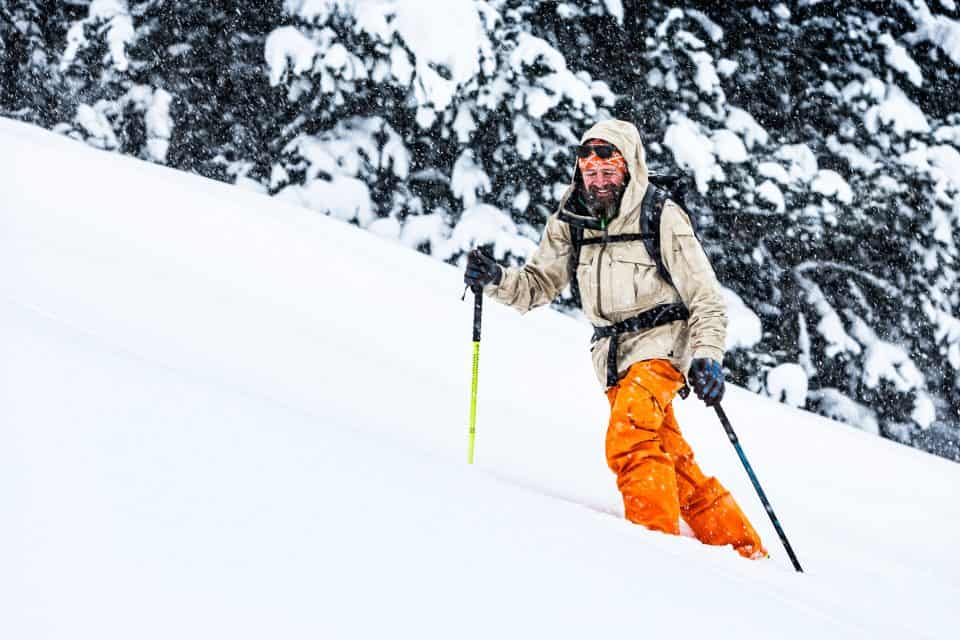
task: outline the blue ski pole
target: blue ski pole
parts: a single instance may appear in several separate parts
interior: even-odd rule
[[[733,445],[778,535],[793,565],[797,572],[803,572],[798,560],[783,530],[775,513],[741,447],[737,435],[719,402],[714,408],[729,439]]]

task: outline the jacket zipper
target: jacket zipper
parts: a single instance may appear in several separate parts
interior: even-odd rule
[[[598,315],[602,318],[606,319],[602,304],[601,277],[601,272],[603,261],[603,255],[607,247],[608,232],[605,215],[601,219],[601,227],[603,234],[603,241],[601,245],[601,249],[598,254],[597,275],[597,280],[596,284]]]

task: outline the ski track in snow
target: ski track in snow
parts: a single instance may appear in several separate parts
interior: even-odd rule
[[[796,575],[714,415],[692,401],[678,403],[678,417],[706,472],[719,476],[747,511],[774,557],[768,562],[748,563],[731,551],[646,531],[627,523],[602,453],[607,406],[587,362],[588,327],[545,309],[524,317],[491,303],[485,305],[475,468],[465,466],[472,303],[460,301],[462,283],[457,270],[351,227],[258,195],[89,148],[22,124],[0,119],[5,198],[0,203],[0,504],[10,526],[0,529],[0,636],[5,638],[372,637],[387,633],[425,637],[580,637],[620,632],[627,617],[644,620],[645,634],[708,634],[713,637],[936,638],[951,634],[960,590],[956,542],[960,537],[960,466],[731,388],[724,406],[808,574]]]

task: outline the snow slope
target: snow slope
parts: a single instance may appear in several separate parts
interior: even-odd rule
[[[725,406],[807,572],[793,571],[715,417],[694,401],[678,402],[678,416],[705,469],[723,479],[747,510],[774,556],[769,562],[747,562],[731,551],[647,531],[624,521],[612,476],[603,463],[606,402],[596,385],[586,352],[589,330],[571,318],[542,309],[525,317],[491,303],[485,305],[476,466],[465,465],[472,309],[456,269],[345,224],[240,189],[102,152],[23,124],[0,120],[0,445],[0,638],[371,638],[630,637],[953,638],[960,595],[960,466],[732,388]]]

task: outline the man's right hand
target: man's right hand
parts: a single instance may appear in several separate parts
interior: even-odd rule
[[[502,269],[492,257],[483,252],[478,247],[469,252],[464,278],[464,282],[471,287],[478,286],[482,287],[488,284],[499,284],[502,277]]]

